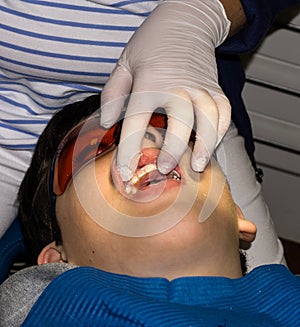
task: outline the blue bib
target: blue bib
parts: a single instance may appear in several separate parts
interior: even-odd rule
[[[22,326],[116,326],[120,327],[133,326],[173,326],[198,326],[213,327],[229,326],[238,327],[257,326],[261,327],[288,326],[295,327],[300,325],[300,278],[293,275],[282,265],[269,265],[257,268],[243,278],[237,279],[232,279],[220,277],[184,277],[169,281],[163,278],[140,278],[108,273],[91,267],[82,267],[69,270],[58,277],[47,287],[33,307]]]

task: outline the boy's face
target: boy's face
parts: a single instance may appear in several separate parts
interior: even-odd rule
[[[217,265],[221,275],[239,276],[239,261],[233,260],[239,256],[238,247],[239,238],[238,215],[223,175],[216,163],[212,162],[201,175],[190,169],[190,149],[187,150],[178,166],[169,176],[162,176],[155,168],[155,161],[163,140],[161,132],[149,126],[145,136],[138,169],[132,180],[125,185],[121,180],[115,162],[116,149],[113,149],[79,171],[70,183],[63,195],[57,197],[56,204],[57,218],[61,229],[63,242],[62,249],[62,258],[73,264],[94,266],[109,271],[138,276],[159,276],[171,279],[178,276],[206,274],[218,275],[213,267]]]

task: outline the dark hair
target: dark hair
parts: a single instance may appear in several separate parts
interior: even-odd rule
[[[51,215],[50,198],[48,187],[49,170],[54,156],[57,150],[59,144],[67,133],[76,125],[83,120],[84,120],[99,108],[100,104],[100,94],[88,97],[87,99],[68,105],[60,111],[54,115],[41,135],[36,146],[34,154],[29,168],[26,173],[22,182],[18,193],[19,215],[20,220],[25,242],[32,259],[31,263],[35,264],[38,256],[42,249],[48,244],[55,241],[59,244],[62,242],[60,230],[56,218]]]
[[[242,272],[243,275],[246,275],[248,270],[247,256],[245,251],[240,250],[239,252],[240,256],[240,260]]]

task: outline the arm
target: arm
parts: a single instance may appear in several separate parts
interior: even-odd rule
[[[275,19],[281,12],[290,7],[300,4],[300,0],[241,0],[240,3],[243,9],[247,23],[243,29],[240,29],[239,33],[233,33],[239,30],[232,27],[233,31],[231,33],[232,37],[227,39],[223,44],[219,46],[217,50],[219,53],[230,54],[240,54],[253,51],[259,44],[265,36]],[[237,12],[231,15],[230,12],[233,12],[230,3],[236,0],[222,0],[224,7],[229,18],[238,14]],[[236,24],[236,19],[232,20],[232,25]]]
[[[230,20],[231,24],[229,33],[228,37],[230,38],[232,36],[237,33],[246,26],[247,20],[243,7],[240,0],[220,0],[221,4],[222,3],[226,13],[228,19]]]
[[[126,96],[131,94],[130,100],[126,110],[126,116],[123,126],[117,160],[119,169],[123,180],[129,180],[135,170],[143,136],[149,120],[154,110],[159,107],[164,108],[169,118],[167,131],[164,144],[157,161],[159,170],[165,174],[171,171],[178,163],[186,148],[190,134],[195,122],[198,138],[195,144],[191,164],[194,171],[203,171],[217,145],[227,130],[230,120],[230,105],[218,84],[215,50],[227,37],[230,29],[230,23],[226,16],[224,8],[219,0],[165,0],[160,3],[134,34],[125,48],[102,93],[102,111],[101,124],[109,128],[118,118]]]
[[[164,0],[151,14],[133,36],[126,47],[116,68],[105,86],[102,96],[104,104],[129,93],[151,91],[169,91],[175,89],[186,96],[188,105],[184,109],[180,119],[185,122],[185,126],[174,125],[173,134],[178,135],[183,145],[187,142],[189,131],[193,122],[191,118],[195,115],[198,138],[203,140],[194,149],[192,163],[193,169],[197,171],[203,170],[216,144],[218,144],[227,129],[230,119],[230,108],[224,100],[224,95],[218,84],[215,60],[215,46],[222,53],[235,53],[253,48],[263,36],[270,25],[275,14],[283,5],[282,0],[268,4],[268,0],[232,0],[210,1],[188,0],[184,1],[170,0]],[[127,109],[131,114],[137,112],[141,103],[148,111],[146,115],[141,114],[125,121],[122,132],[122,139],[129,139],[120,148],[118,155],[119,168],[127,168],[133,154],[138,153],[140,132],[144,129],[151,113],[158,107],[164,107],[169,115],[174,115],[178,110],[178,101],[166,101],[162,99],[155,101],[140,97],[136,105],[131,101]],[[116,120],[119,115],[120,102],[116,105],[104,106],[102,123],[108,125]],[[169,138],[168,148],[164,149],[176,159],[168,167],[172,168],[180,158],[184,148],[179,146],[179,142]],[[226,20],[220,9],[220,1],[231,23],[229,34],[226,25]],[[205,21],[205,17],[211,17],[212,26]],[[128,137],[134,133],[139,136],[133,140]],[[163,161],[160,156],[158,162],[160,168]],[[134,168],[134,163],[129,172],[129,176]],[[160,169],[165,174],[168,169]],[[209,9],[204,7],[213,6]],[[209,126],[210,121],[214,124]],[[174,149],[180,150],[175,153]]]

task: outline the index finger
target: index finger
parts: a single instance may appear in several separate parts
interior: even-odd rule
[[[117,166],[123,181],[128,181],[133,175],[137,167],[143,139],[151,117],[157,107],[157,103],[155,96],[152,92],[139,92],[131,94],[122,128],[117,155]]]

